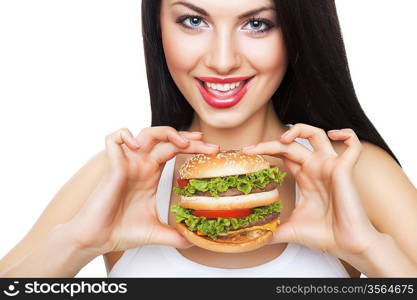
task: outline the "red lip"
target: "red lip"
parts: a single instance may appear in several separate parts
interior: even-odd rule
[[[201,81],[203,81],[211,83],[218,83],[222,84],[229,83],[237,82],[246,80],[250,78],[251,78],[251,76],[248,76],[244,77],[239,77],[227,78],[221,79],[223,78],[209,77],[195,77]]]
[[[197,80],[199,90],[204,100],[211,106],[217,108],[228,108],[233,106],[240,102],[240,101],[246,93],[250,82],[253,77],[240,77],[248,79],[244,84],[239,87],[235,94],[223,97],[210,93],[204,86],[204,82]],[[234,77],[233,80],[237,80]],[[236,81],[231,81],[234,82]]]

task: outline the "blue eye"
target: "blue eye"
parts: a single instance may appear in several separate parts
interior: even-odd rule
[[[201,29],[201,26],[200,26],[203,22],[202,18],[198,16],[189,15],[185,15],[176,20],[176,23],[180,23],[179,24],[187,29],[198,31]]]
[[[249,30],[256,34],[258,33],[262,33],[270,30],[274,25],[269,21],[265,19],[255,18],[253,18],[246,24],[251,25],[252,29]]]
[[[191,26],[195,27],[193,26],[198,26],[202,22],[201,18],[195,17],[189,17],[185,19],[190,21],[188,22],[192,25]]]
[[[251,33],[256,34],[267,32],[275,25],[272,22],[266,19],[258,18],[251,18],[245,25],[250,25],[251,29],[247,30]],[[196,15],[184,15],[176,20],[176,22],[185,28],[189,30],[196,31],[200,31],[202,27],[200,25],[204,22],[202,18]]]

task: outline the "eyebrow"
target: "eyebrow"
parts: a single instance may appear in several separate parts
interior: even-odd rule
[[[200,14],[204,16],[209,16],[209,15],[205,10],[190,3],[182,1],[177,1],[170,6],[181,5],[188,7],[190,9],[195,11]],[[241,19],[249,17],[263,11],[268,10],[276,10],[274,7],[270,6],[266,6],[251,10],[245,13],[238,16],[238,19]]]

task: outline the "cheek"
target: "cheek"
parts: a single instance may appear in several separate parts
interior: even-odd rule
[[[261,38],[257,39],[248,37],[241,40],[241,48],[243,53],[246,58],[254,68],[258,71],[262,73],[277,73],[277,71],[284,71],[286,68],[286,53],[282,36],[280,31],[276,31],[265,38]]]
[[[166,60],[167,64],[170,69],[170,71],[175,72],[180,70],[184,71],[188,71],[193,69],[204,51],[205,47],[205,41],[201,36],[189,34],[185,34],[172,26],[165,31],[162,31],[162,38]]]

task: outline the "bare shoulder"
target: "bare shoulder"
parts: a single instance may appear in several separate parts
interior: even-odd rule
[[[354,170],[354,178],[360,197],[368,216],[375,227],[380,231],[391,235],[398,243],[402,249],[417,261],[417,240],[414,235],[417,230],[417,191],[403,170],[391,156],[383,149],[378,146],[366,141],[361,141],[362,147],[362,151]],[[338,154],[344,152],[347,146],[343,142],[335,141],[330,141]],[[352,277],[359,276],[360,273],[347,263],[342,261],[343,264]]]
[[[401,197],[404,200],[412,200],[417,203],[417,191],[413,184],[407,176],[402,167],[395,161],[393,157],[380,147],[367,141],[361,141],[362,147],[362,151],[356,166],[355,167],[354,176],[357,180],[360,187],[368,187],[363,190],[368,190],[374,193],[374,188],[386,195],[388,193],[390,194],[395,193],[397,198]],[[333,142],[332,140],[333,147],[338,154],[342,153],[347,147],[341,142]],[[381,200],[387,198],[383,196]]]
[[[10,250],[0,261],[0,269],[5,269],[13,264],[29,252],[42,238],[48,231],[58,224],[65,223],[71,219],[79,210],[83,204],[88,198],[101,178],[106,164],[106,157],[104,149],[94,155],[61,187],[51,200],[28,232],[13,249]],[[112,253],[108,253],[110,259],[105,258],[107,268],[107,260],[112,261]]]
[[[365,141],[361,141],[363,148],[359,159],[355,167],[354,174],[354,179],[361,199],[370,220],[379,231],[389,234],[398,242],[401,248],[417,261],[417,240],[414,235],[417,230],[417,190],[404,171],[390,155],[383,149],[376,145]],[[336,152],[341,153],[347,148],[342,142],[332,142]]]
[[[383,149],[378,146],[366,141],[361,141],[362,145],[362,151],[354,171],[354,175],[360,194],[365,206],[373,209],[370,213],[371,220],[375,221],[380,218],[379,212],[378,208],[386,204],[391,211],[394,209],[393,205],[394,201],[396,206],[400,204],[405,205],[409,205],[409,208],[413,208],[417,209],[417,190],[404,171],[394,158]],[[332,142],[336,152],[340,154],[347,148],[342,142]]]

